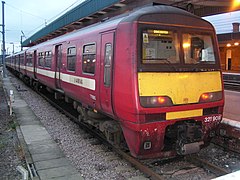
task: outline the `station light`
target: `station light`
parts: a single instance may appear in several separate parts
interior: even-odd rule
[[[239,45],[239,42],[235,42],[234,45],[237,46]]]
[[[190,47],[190,43],[186,42],[188,43],[183,43],[183,48],[186,49],[184,48],[189,48]]]
[[[230,47],[231,47],[231,44],[229,43],[225,46]]]
[[[232,9],[236,8],[240,6],[240,0],[233,0],[232,8],[234,8]]]

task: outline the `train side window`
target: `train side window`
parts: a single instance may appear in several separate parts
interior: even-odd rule
[[[45,53],[41,52],[39,53],[38,54],[38,66],[43,67],[44,67],[44,54]]]
[[[67,70],[71,71],[75,71],[76,57],[76,47],[70,47],[69,49],[68,47],[67,54]]]
[[[20,57],[20,64],[23,65],[24,65],[24,54],[21,54]]]
[[[27,58],[26,62],[27,60],[26,64],[27,66],[31,66],[32,68],[33,65],[32,60],[33,62],[33,58],[32,54],[27,54]]]
[[[83,52],[82,65],[82,69],[83,73],[95,74],[95,70],[96,54],[96,44],[88,44],[90,45],[85,45],[83,48]]]
[[[19,65],[19,56],[15,56],[16,61],[16,65]]]
[[[52,58],[52,52],[50,51],[46,51],[45,54],[45,67],[50,68],[51,68]]]
[[[108,43],[105,46],[105,51],[104,66],[104,85],[108,87],[109,85],[110,87],[111,81],[111,70],[112,54],[112,44]]]

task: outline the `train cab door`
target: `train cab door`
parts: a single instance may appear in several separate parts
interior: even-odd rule
[[[56,45],[55,48],[55,67],[56,65],[55,70],[55,79],[56,87],[57,89],[61,89],[61,74],[62,58],[62,45],[60,44],[61,45]]]
[[[100,77],[100,102],[102,110],[106,113],[111,115],[112,113],[113,115],[112,98],[112,71],[113,59],[114,55],[113,54],[114,50],[113,52],[114,45],[113,47],[114,37],[114,32],[108,32],[110,33],[105,33],[101,35],[101,60],[100,65],[101,63],[100,69],[101,67],[100,74],[101,72]]]

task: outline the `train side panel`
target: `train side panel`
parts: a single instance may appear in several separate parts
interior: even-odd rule
[[[50,44],[49,46],[43,47],[39,47],[37,51],[36,57],[35,70],[35,76],[38,81],[43,84],[52,89],[55,89],[55,65],[53,59],[52,47]]]
[[[26,57],[25,55],[26,61],[26,76],[28,79],[30,84],[32,85],[33,81],[36,79],[34,71],[35,71],[35,67],[37,55],[37,51],[35,50],[27,50],[26,53]]]

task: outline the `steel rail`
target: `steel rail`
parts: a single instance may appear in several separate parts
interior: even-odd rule
[[[205,168],[210,171],[218,177],[219,176],[225,175],[230,173],[232,173],[227,170],[213,164],[205,160],[200,158],[195,155],[189,155],[185,157],[186,160],[196,165],[197,166],[199,166]]]
[[[231,90],[240,91],[240,82],[225,80],[224,81],[224,88],[228,90]]]

